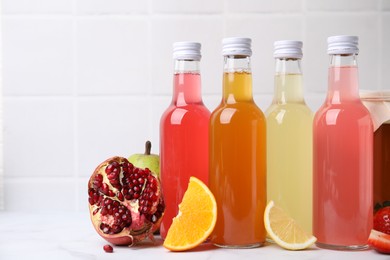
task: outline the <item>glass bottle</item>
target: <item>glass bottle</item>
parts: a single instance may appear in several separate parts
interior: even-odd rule
[[[176,216],[178,212],[178,207],[187,188],[190,176],[194,176],[200,179],[207,185],[208,181],[209,160],[208,151],[208,136],[210,112],[203,103],[201,92],[201,78],[200,74],[201,44],[194,42],[176,42],[173,46],[174,70],[173,95],[171,103],[162,116],[160,122],[160,171],[162,190],[166,205],[165,211],[160,228],[161,237],[165,238],[168,230],[172,222],[172,218]]]
[[[266,202],[266,124],[264,115],[254,102],[252,94],[252,80],[250,59],[251,53],[251,38],[224,38],[223,43],[224,66],[223,71],[223,94],[221,103],[212,113],[210,121],[210,143],[209,147],[210,159],[209,186],[217,201],[217,223],[211,235],[211,242],[218,246],[244,248],[261,246],[265,240],[266,233],[262,220]]]
[[[302,56],[302,42],[298,41],[278,41],[274,43],[275,70],[274,85],[274,95],[272,103],[266,111],[267,123],[267,199],[272,200],[279,206],[288,212],[308,234],[312,234],[312,135],[313,113],[306,104],[303,95],[301,62]]]
[[[373,126],[369,112],[362,103],[359,96],[357,56],[358,52],[358,36],[334,36],[328,38],[328,53],[330,57],[330,64],[328,72],[328,90],[326,100],[315,115],[313,126],[313,232],[317,239],[317,246],[332,249],[342,249],[357,250],[366,248],[369,235],[372,227],[373,197]]]

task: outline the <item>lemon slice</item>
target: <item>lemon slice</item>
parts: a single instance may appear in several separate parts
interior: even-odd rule
[[[290,250],[302,250],[308,248],[316,242],[316,237],[307,234],[297,223],[280,208],[274,205],[274,202],[271,200],[268,204],[265,210],[264,215],[264,221],[265,227],[269,235],[275,243],[284,248]]]

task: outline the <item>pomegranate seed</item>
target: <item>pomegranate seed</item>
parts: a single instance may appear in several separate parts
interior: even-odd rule
[[[122,188],[121,184],[117,183],[119,184],[112,184],[113,187],[119,190],[123,189]]]
[[[100,174],[98,174],[95,176],[95,180],[99,182],[102,182],[103,180],[103,176]]]
[[[97,189],[97,188],[101,187],[102,183],[101,181],[94,180],[93,183],[93,187]]]
[[[95,200],[92,198],[90,196],[88,200],[90,205],[94,205],[95,204]]]
[[[109,188],[107,183],[103,183],[103,185],[100,191],[104,194],[104,195],[109,196],[110,192],[110,188]]]
[[[101,215],[104,216],[108,214],[108,212],[107,208],[103,207],[101,210]]]
[[[105,244],[103,248],[105,252],[109,253],[113,253],[113,247],[112,246],[107,244],[106,246]]]
[[[112,185],[116,185],[120,184],[118,179],[114,176],[113,178],[109,178],[109,180]]]
[[[93,188],[89,188],[88,193],[88,194],[91,198],[95,193],[95,190]]]
[[[120,192],[118,192],[117,197],[120,201],[124,201],[124,197],[122,193]]]
[[[109,226],[105,225],[102,229],[102,231],[106,234],[108,234],[110,230]]]

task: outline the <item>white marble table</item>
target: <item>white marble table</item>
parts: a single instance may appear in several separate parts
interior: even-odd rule
[[[108,243],[96,234],[90,222],[88,213],[36,213],[4,212],[0,211],[0,260],[37,259],[69,260],[74,259],[182,259],[190,260],[213,259],[229,260],[234,259],[258,259],[265,260],[270,259],[274,260],[281,259],[314,259],[318,260],[333,259],[373,260],[378,259],[390,259],[390,255],[379,254],[372,250],[354,252],[336,251],[313,248],[309,250],[295,252],[284,250],[274,245],[267,244],[263,247],[254,249],[221,249],[205,244],[194,250],[189,252],[175,253],[167,251],[161,244],[161,240],[157,238],[154,244],[149,241],[135,247],[114,247],[114,253],[109,254],[103,251],[103,245]]]

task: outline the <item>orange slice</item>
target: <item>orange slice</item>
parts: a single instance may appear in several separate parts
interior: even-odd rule
[[[284,248],[290,250],[301,250],[309,247],[315,243],[316,239],[314,236],[306,234],[306,232],[289,216],[280,208],[274,205],[274,201],[270,201],[267,206],[265,210],[264,217],[264,224],[269,236],[272,238],[275,243]]]
[[[208,238],[215,226],[217,215],[217,205],[214,196],[206,185],[198,179],[194,177],[190,177],[190,179],[188,187],[179,206],[179,211],[176,217],[173,218],[173,221],[169,229],[165,240],[163,246],[172,251],[183,251],[191,249],[199,245]]]

